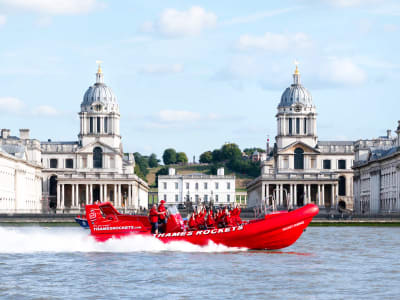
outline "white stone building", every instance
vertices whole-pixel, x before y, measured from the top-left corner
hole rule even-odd
[[[387,137],[382,137],[373,141],[363,140],[356,141],[355,148],[354,181],[354,209],[357,214],[365,214],[369,215],[399,213],[400,211],[400,121],[396,132],[397,138],[391,138],[389,130]]]
[[[185,203],[189,201],[194,205],[199,205],[202,203],[208,203],[212,202],[215,206],[232,205],[235,203],[235,176],[225,175],[223,168],[218,169],[217,175],[209,175],[198,173],[185,175],[181,174],[176,174],[175,168],[169,168],[169,175],[160,175],[158,178],[158,200],[165,200],[169,204],[176,204]]]
[[[10,130],[4,128],[1,133],[0,142],[0,213],[38,213],[42,211],[42,191],[41,187],[42,179],[40,160],[40,142],[36,140],[30,140],[25,129],[20,129],[20,138],[14,136],[10,136]]]
[[[133,155],[124,153],[121,140],[120,129],[120,115],[118,102],[111,88],[104,84],[103,74],[100,65],[96,74],[96,83],[88,88],[84,95],[79,114],[80,120],[80,130],[77,141],[67,142],[60,142],[50,141],[41,143],[43,171],[43,193],[49,200],[49,206],[60,211],[70,211],[77,210],[85,204],[95,201],[111,201],[118,209],[123,208],[131,210],[147,207],[148,197],[148,184],[134,174],[135,161]]]
[[[328,209],[335,209],[339,205],[344,208],[353,208],[353,194],[352,187],[353,173],[352,166],[354,159],[353,141],[319,141],[317,135],[317,113],[310,92],[300,84],[300,75],[296,66],[293,84],[283,92],[277,111],[277,130],[276,141],[272,156],[262,163],[262,170],[260,176],[248,184],[248,207],[258,207],[272,204],[274,200],[278,207],[294,207],[312,203]]]

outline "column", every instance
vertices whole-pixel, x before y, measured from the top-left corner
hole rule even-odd
[[[80,207],[79,198],[79,184],[76,184],[75,192],[76,206],[78,208]]]
[[[103,202],[103,184],[100,184],[100,189],[99,193],[100,199],[99,198],[100,202]]]
[[[308,187],[308,196],[307,199],[308,197],[307,201],[307,205],[309,203],[311,203],[311,184],[309,184]]]
[[[104,199],[103,197],[104,201],[108,201],[107,192],[107,184],[105,184],[104,187]]]
[[[266,190],[265,191],[266,187],[266,186],[263,182],[261,185],[261,193],[260,206],[263,207],[263,204],[265,200]]]
[[[64,199],[65,195],[65,189],[64,184],[62,184],[61,189],[61,209],[64,209],[65,197]]]
[[[334,184],[332,184],[331,187],[331,208],[335,208],[335,206],[334,201],[335,203],[334,194]]]
[[[280,187],[279,199],[279,203],[282,207],[283,203],[283,184],[281,184]]]
[[[119,184],[118,185],[118,207],[121,207],[122,201],[122,194],[121,190],[122,190],[121,186],[123,185]]]
[[[338,192],[338,184],[335,184],[335,203],[337,206],[338,202],[338,198],[339,200],[338,195],[339,197]]]
[[[321,206],[321,186],[322,185],[318,184],[318,206]]]
[[[293,184],[290,184],[290,192],[289,203],[288,207],[293,207]]]
[[[86,184],[86,191],[85,189],[86,193],[85,204],[86,206],[89,202],[88,203],[89,199],[89,186],[90,185]]]
[[[266,200],[267,202],[266,203],[268,207],[269,205],[269,184],[266,184]]]
[[[71,184],[71,208],[74,208],[75,206],[75,185],[73,184]]]
[[[61,190],[60,184],[57,184],[57,208],[58,210],[61,206],[61,197],[60,188]]]
[[[94,202],[93,195],[93,184],[90,184],[90,196],[89,203],[93,203]]]
[[[323,183],[322,188],[322,206],[325,206],[325,186]]]
[[[114,198],[113,200],[114,202],[115,207],[117,204],[117,186],[118,185],[114,184],[114,196],[113,194]]]
[[[130,183],[128,186],[128,205],[126,205],[126,207],[130,207],[132,206],[132,202],[131,204],[132,200],[131,194],[132,192],[132,186]]]
[[[294,187],[294,204],[293,202],[294,205],[292,206],[297,206],[297,184],[295,184]]]

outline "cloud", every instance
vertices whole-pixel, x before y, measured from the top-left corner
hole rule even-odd
[[[37,19],[36,24],[37,26],[42,27],[46,27],[50,25],[51,25],[52,21],[52,18],[47,16],[43,16],[45,17],[39,17],[41,18]]]
[[[182,110],[161,110],[150,117],[150,121],[145,123],[145,128],[150,129],[156,129],[179,128],[187,128],[187,126],[196,127],[200,125],[203,127],[207,125],[211,121],[217,121],[222,119],[214,113],[204,113]]]
[[[369,5],[378,4],[383,2],[383,0],[325,0],[323,1],[333,6],[342,7],[352,7]]]
[[[260,20],[278,15],[290,12],[294,10],[298,9],[298,7],[290,7],[288,8],[272,10],[265,11],[252,14],[246,16],[236,17],[226,21],[222,22],[223,25],[229,25],[244,24],[256,22]]]
[[[179,11],[175,9],[167,9],[162,12],[159,18],[155,23],[151,22],[146,22],[142,24],[141,29],[146,32],[156,32],[167,37],[176,37],[195,36],[201,34],[204,30],[214,28],[217,23],[217,17],[214,13],[205,11],[202,7],[194,6],[186,11]]]
[[[22,101],[16,98],[10,97],[2,97],[4,98],[0,98],[0,111],[4,113],[4,112],[17,113],[21,112],[24,109],[25,105]]]
[[[29,11],[42,14],[51,15],[71,15],[87,13],[93,10],[97,7],[102,5],[96,0],[0,0],[0,6],[4,7],[18,10]]]
[[[7,21],[7,17],[4,15],[0,15],[0,27],[1,27],[6,24]]]
[[[149,65],[143,66],[140,70],[140,72],[150,74],[158,74],[160,75],[174,73],[178,73],[182,72],[184,68],[182,64],[161,65],[156,65],[152,64],[154,65]]]
[[[278,34],[267,32],[264,35],[260,36],[244,35],[240,36],[238,43],[238,48],[243,50],[256,49],[268,51],[273,52],[277,52],[284,51],[292,49],[305,49],[311,47],[311,41],[309,37],[303,33],[289,34]]]
[[[33,110],[33,114],[37,116],[55,116],[59,115],[59,112],[54,108],[50,106],[44,105],[40,106],[39,106]]]

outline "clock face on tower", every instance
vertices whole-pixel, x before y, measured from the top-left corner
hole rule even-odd
[[[296,105],[294,109],[295,112],[300,112],[302,109],[301,105]]]

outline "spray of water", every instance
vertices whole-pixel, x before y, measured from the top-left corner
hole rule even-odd
[[[67,252],[159,252],[164,251],[187,252],[230,252],[245,251],[248,249],[242,248],[232,248],[210,242],[210,244],[203,247],[191,244],[187,242],[173,242],[166,244],[151,236],[134,235],[120,239],[111,239],[105,242],[98,242],[92,238],[87,230],[63,229],[58,228],[26,227],[15,228],[5,227],[0,227],[0,253],[21,253],[44,252],[58,252],[62,253]]]

